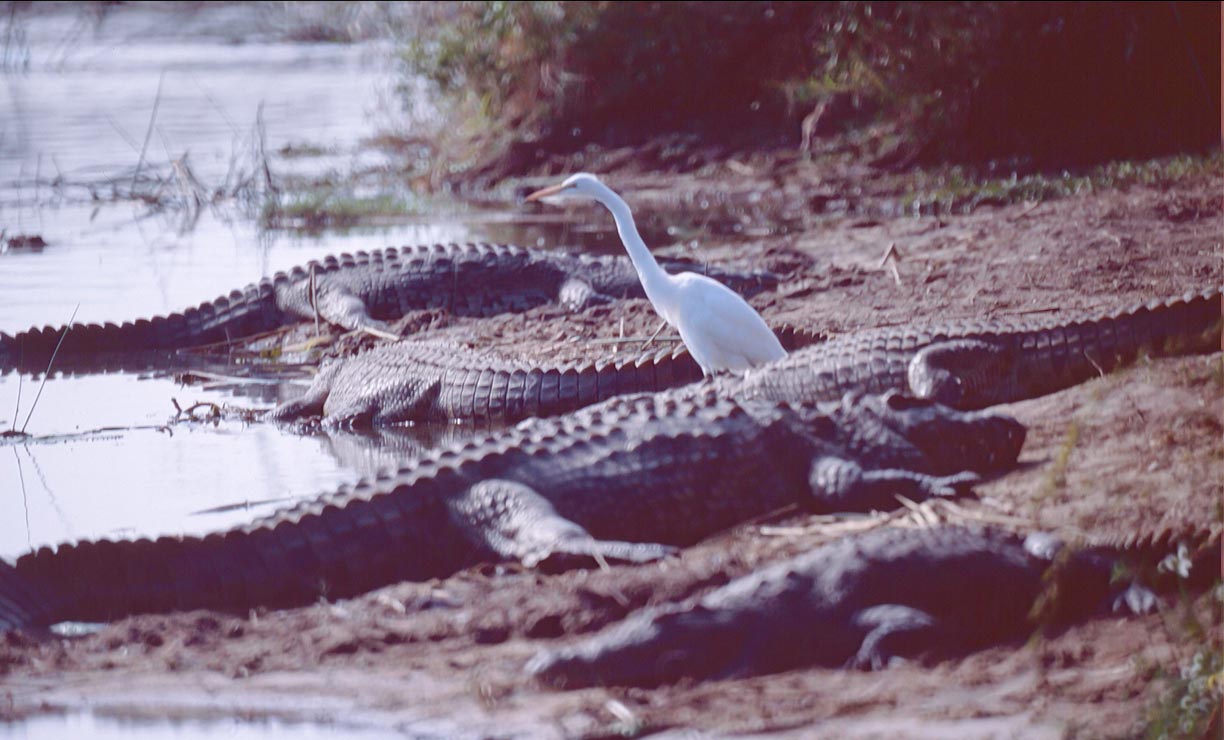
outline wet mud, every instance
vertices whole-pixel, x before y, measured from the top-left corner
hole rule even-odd
[[[1103,616],[1065,631],[931,665],[913,664],[874,673],[821,669],[644,690],[615,688],[557,692],[526,679],[522,667],[538,648],[577,639],[642,606],[701,593],[762,564],[866,526],[919,526],[925,517],[997,522],[1022,529],[1041,528],[1072,536],[1110,536],[1170,525],[1221,521],[1220,481],[1224,479],[1224,370],[1219,355],[1145,362],[1056,394],[1006,407],[1031,429],[1018,470],[981,486],[979,498],[950,507],[835,520],[788,512],[717,535],[664,563],[547,575],[512,566],[485,566],[436,582],[395,584],[352,601],[238,615],[197,613],[133,617],[85,637],[49,639],[19,634],[0,639],[0,713],[9,718],[68,708],[157,717],[271,716],[295,720],[327,720],[446,736],[559,737],[698,733],[780,737],[1133,735],[1143,726],[1166,683],[1201,645],[1176,616],[1179,610],[1210,611],[1207,597],[1146,617]],[[778,272],[784,283],[751,299],[767,320],[829,334],[917,320],[1115,309],[1220,284],[1223,229],[1218,171],[1157,186],[1136,185],[1037,203],[977,207],[966,214],[816,217],[797,200],[780,211],[799,215],[759,234],[703,234],[696,245],[703,257]],[[570,315],[553,306],[478,321],[431,313],[407,317],[396,327],[406,332],[555,359],[591,359],[636,353],[659,324],[646,301],[629,301]],[[629,173],[608,179],[651,224],[690,217],[698,192],[727,192],[731,201],[783,190],[785,203],[820,188],[818,172],[799,169],[781,186],[764,175],[709,172],[663,179]],[[331,352],[354,352],[374,339],[349,336],[332,345]],[[605,219],[594,209],[575,218]],[[686,239],[674,251],[693,251]]]

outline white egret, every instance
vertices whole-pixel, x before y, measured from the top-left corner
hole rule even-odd
[[[693,358],[707,376],[719,371],[739,372],[786,357],[786,353],[776,336],[756,311],[736,292],[708,276],[687,272],[671,275],[660,267],[639,235],[630,209],[623,199],[590,173],[577,173],[560,184],[531,193],[525,200],[560,199],[588,199],[597,201],[611,212],[624,246],[636,270],[647,297],[661,318],[677,330]]]

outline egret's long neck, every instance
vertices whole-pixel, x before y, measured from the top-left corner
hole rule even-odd
[[[619,235],[648,297],[665,320],[671,321],[668,310],[670,306],[666,300],[668,293],[665,286],[669,285],[670,277],[659,265],[640,236],[630,209],[626,203],[614,192],[606,188],[600,201],[613,215]]]

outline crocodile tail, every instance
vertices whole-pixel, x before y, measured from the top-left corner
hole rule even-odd
[[[1215,288],[1197,293],[1189,293],[1179,298],[1151,302],[1131,310],[1120,312],[1094,323],[1100,327],[1102,351],[1107,353],[1110,349],[1108,332],[1112,329],[1114,340],[1112,355],[1128,359],[1145,354],[1153,356],[1172,356],[1208,353],[1221,350],[1222,306],[1221,289]]]
[[[1073,322],[1064,326],[1032,332],[1025,340],[1021,352],[1026,359],[1012,380],[1019,398],[1030,398],[1063,389],[1126,365],[1143,356],[1162,357],[1209,353],[1221,350],[1221,290],[1217,288],[1169,300],[1157,301],[1096,319]]]
[[[348,490],[287,510],[245,527],[199,537],[181,536],[121,541],[101,540],[46,547],[19,559],[15,566],[0,567],[0,630],[50,625],[62,621],[105,621],[139,613],[210,609],[239,612],[258,607],[289,607],[312,603],[320,598],[346,598],[400,580],[419,580],[449,573],[468,564],[469,557],[436,495],[370,495],[360,484],[350,495]]]
[[[54,354],[57,366],[84,358],[119,353],[176,349],[224,341],[279,327],[283,322],[283,314],[276,305],[272,281],[263,281],[181,312],[123,323],[86,324],[76,323],[70,326],[34,328],[12,335],[0,333],[0,368],[13,368],[29,371],[44,371]]]

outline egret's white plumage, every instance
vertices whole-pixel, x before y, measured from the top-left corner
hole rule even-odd
[[[658,314],[677,330],[692,356],[707,375],[720,371],[740,372],[785,357],[786,353],[776,337],[760,316],[741,296],[712,278],[690,272],[671,275],[660,267],[639,235],[631,212],[625,201],[593,175],[581,173],[568,177],[563,183],[533,193],[526,199],[577,198],[595,200],[607,208],[613,216],[621,239],[638,274],[646,294]]]

